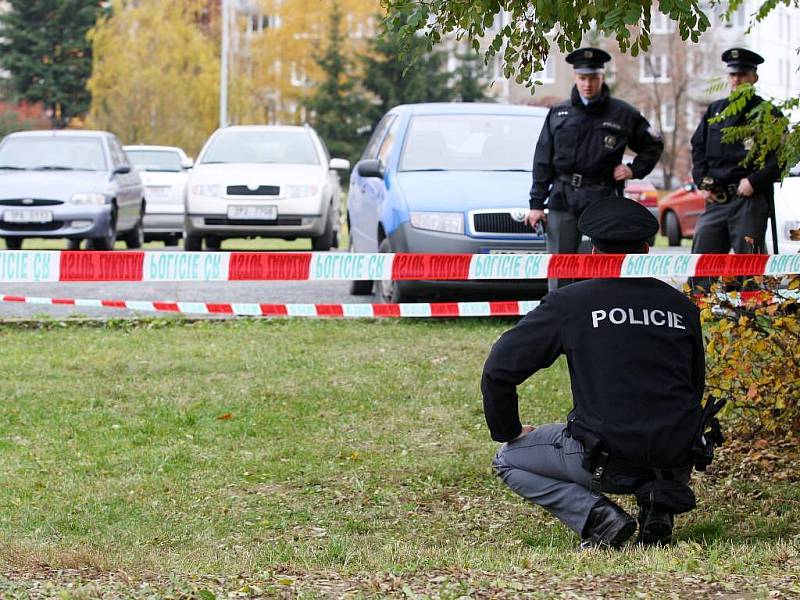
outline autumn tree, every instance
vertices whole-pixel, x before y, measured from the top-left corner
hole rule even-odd
[[[315,61],[323,74],[323,80],[316,85],[312,94],[302,101],[309,113],[309,121],[327,144],[332,155],[348,158],[352,162],[356,161],[361,152],[364,141],[360,133],[368,124],[366,113],[367,104],[361,92],[357,89],[350,62],[343,53],[342,16],[338,3],[334,1],[329,18],[329,28],[323,51],[315,54]]]
[[[92,65],[92,49],[85,35],[95,24],[101,11],[103,0],[8,0],[8,11],[0,16],[0,23],[3,33],[0,43],[0,65],[9,72],[13,89],[20,99],[32,103],[43,102],[52,116],[53,127],[65,127],[73,117],[80,117],[89,109],[90,98],[86,86]]]
[[[91,126],[114,131],[127,143],[163,144],[180,146],[195,153],[218,124],[218,109],[219,63],[217,46],[204,35],[193,19],[197,9],[197,0],[113,0],[111,14],[101,20],[89,34],[94,54],[93,70],[87,86],[92,94],[90,120]]]

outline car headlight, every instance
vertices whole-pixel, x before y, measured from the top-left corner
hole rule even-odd
[[[192,195],[197,196],[216,198],[222,197],[223,193],[223,186],[210,184],[196,184],[191,186],[190,190]]]
[[[85,205],[104,205],[106,202],[106,197],[104,194],[94,193],[79,193],[72,196],[70,202],[74,204]]]
[[[410,222],[413,228],[450,233],[464,233],[464,220],[463,213],[447,212],[410,212]]]
[[[300,185],[281,186],[281,196],[288,199],[310,197],[317,195],[320,189],[316,186]]]

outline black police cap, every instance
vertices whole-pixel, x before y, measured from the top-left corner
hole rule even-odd
[[[581,74],[590,74],[603,72],[605,63],[611,60],[611,56],[605,51],[599,48],[585,47],[576,50],[567,55],[565,59],[567,63],[573,65],[574,71]]]
[[[655,235],[659,228],[658,222],[649,210],[637,202],[624,197],[620,197],[615,194],[606,198],[602,198],[590,204],[582,213],[578,221],[578,229],[585,235],[594,240],[613,242],[643,242]]]
[[[760,55],[750,50],[742,48],[731,48],[722,53],[722,61],[726,63],[728,68],[728,73],[757,72],[757,65],[762,64],[765,60]]]

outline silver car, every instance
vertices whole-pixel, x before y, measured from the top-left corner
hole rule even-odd
[[[146,210],[144,218],[144,233],[145,241],[162,241],[168,246],[175,246],[182,235],[184,222],[184,197],[186,185],[193,162],[180,147],[168,146],[143,145],[127,145],[123,148],[139,174],[145,187]]]
[[[76,131],[19,132],[8,135],[0,143],[0,234],[9,249],[20,249],[25,238],[68,238],[70,249],[78,249],[82,240],[88,240],[90,249],[111,250],[118,236],[125,241],[128,248],[140,248],[143,242],[144,189],[138,174],[133,169],[118,140],[113,134],[101,131]]]
[[[187,187],[184,244],[186,250],[200,250],[204,239],[206,249],[218,249],[224,238],[263,237],[294,239],[300,237],[311,238],[313,250],[325,251],[338,245],[341,205],[340,180],[336,170],[349,170],[349,161],[330,157],[324,145],[312,128],[305,126],[236,126],[219,129],[207,141],[190,176]]]

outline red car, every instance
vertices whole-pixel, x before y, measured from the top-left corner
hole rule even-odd
[[[684,238],[689,239],[693,237],[698,218],[704,212],[705,202],[694,183],[688,181],[679,189],[674,191],[662,199],[658,204],[658,218],[662,234],[666,236],[670,246],[679,246]]]

